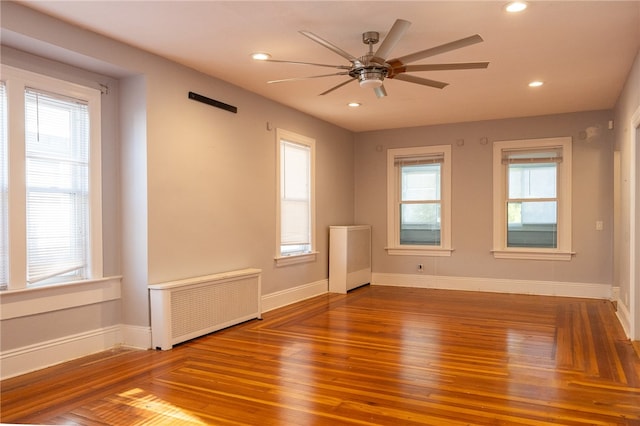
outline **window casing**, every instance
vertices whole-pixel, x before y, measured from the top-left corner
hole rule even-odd
[[[278,266],[315,260],[316,255],[315,246],[315,140],[283,129],[277,129],[277,186],[278,190],[277,211],[277,221],[276,262]]]
[[[493,150],[494,190],[494,256],[498,258],[570,260],[572,256],[571,245],[571,138],[556,138],[495,142]]]
[[[387,213],[387,252],[392,255],[408,255],[451,256],[451,147],[447,145],[390,149],[387,153],[387,184],[388,188]]]
[[[7,154],[3,169],[7,171],[6,187],[7,209],[6,221],[11,232],[4,234],[8,249],[2,251],[7,286],[10,290],[102,278],[101,164],[100,145],[100,91],[22,70],[3,66],[2,73],[5,84],[8,116],[7,129]]]
[[[0,81],[0,288],[6,288],[8,281],[8,190],[7,186],[8,182],[7,177],[8,162],[7,141],[7,104],[5,84],[4,81]]]

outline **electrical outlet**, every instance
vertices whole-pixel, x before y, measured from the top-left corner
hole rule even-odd
[[[418,272],[423,272],[423,264],[418,264],[417,268]]]

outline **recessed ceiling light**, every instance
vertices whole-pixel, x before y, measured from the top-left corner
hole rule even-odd
[[[530,88],[531,87],[539,87],[543,85],[545,83],[542,81],[533,81],[528,84]]]
[[[351,102],[347,104],[349,105],[347,106],[354,108],[361,106],[361,103],[357,102]]]
[[[512,1],[505,6],[505,10],[510,13],[516,13],[524,11],[527,7],[528,6],[526,2],[522,1]]]
[[[271,55],[267,53],[263,52],[257,52],[255,53],[254,53],[250,56],[255,60],[266,60],[271,58]]]

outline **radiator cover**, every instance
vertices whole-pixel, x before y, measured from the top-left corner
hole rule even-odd
[[[166,350],[171,349],[173,345],[255,318],[261,318],[261,269],[244,269],[168,282],[149,286],[150,296],[152,340],[152,348]]]

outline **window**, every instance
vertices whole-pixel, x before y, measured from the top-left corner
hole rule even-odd
[[[315,260],[315,205],[314,198],[315,176],[314,172],[315,140],[279,128],[277,132],[278,148],[278,199],[277,245],[276,261],[278,265],[283,265]]]
[[[3,67],[9,121],[4,127],[8,129],[8,152],[11,158],[2,169],[9,171],[3,180],[3,196],[8,198],[2,205],[9,205],[6,222],[12,233],[3,232],[3,272],[10,270],[9,289],[68,282],[102,277],[102,268],[100,148],[100,91],[9,67]],[[5,245],[13,249],[4,250]]]
[[[450,207],[451,193],[450,146],[431,146],[424,147],[389,149],[387,161],[388,197],[388,253],[394,255],[418,255],[451,256],[451,211]]]
[[[544,139],[494,142],[494,256],[498,258],[549,259],[571,260],[571,138]]]

